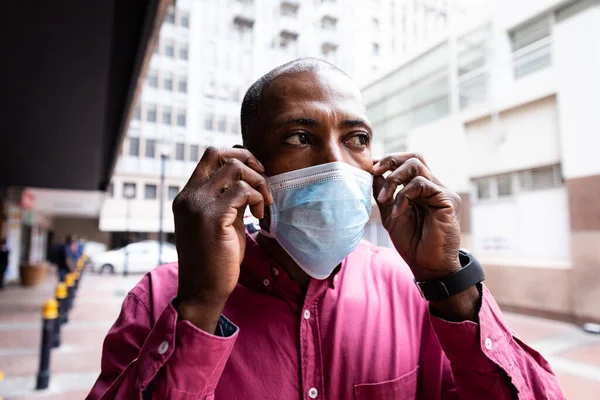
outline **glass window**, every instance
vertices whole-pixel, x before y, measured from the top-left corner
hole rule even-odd
[[[129,137],[129,155],[132,156],[138,157],[139,155],[139,138],[135,138],[131,137],[130,139]]]
[[[508,196],[512,195],[512,183],[511,174],[503,174],[505,175],[500,175],[496,177],[497,184],[497,188],[498,196],[501,197]]]
[[[123,198],[128,199],[134,199],[136,196],[136,184],[134,183],[129,183],[127,182],[123,184]]]
[[[213,117],[212,115],[208,115],[205,117],[204,126],[206,130],[213,130]]]
[[[476,181],[475,182],[477,190],[477,198],[480,199],[488,199],[491,197],[490,182],[488,179],[480,179]]]
[[[157,185],[153,184],[145,184],[144,191],[144,199],[156,199],[157,197]]]
[[[179,110],[177,114],[177,125],[182,127],[186,126],[186,114],[185,110]]]
[[[218,131],[221,132],[225,132],[226,130],[226,118],[224,117],[220,117],[218,121]]]
[[[149,104],[146,111],[146,121],[148,122],[152,122],[152,123],[156,122],[157,113],[157,109],[155,104]]]
[[[199,161],[199,146],[197,145],[190,145],[190,161],[195,162]]]
[[[187,91],[187,78],[185,77],[180,77],[178,83],[178,91],[181,93],[186,93]]]
[[[173,77],[172,73],[166,72],[164,73],[163,82],[163,87],[165,90],[172,91],[173,89]]]
[[[180,15],[180,25],[183,27],[188,28],[189,26],[190,17],[188,12],[184,11],[182,11]]]
[[[280,7],[280,11],[281,15],[286,16],[294,17],[297,15],[298,5],[293,3],[285,2],[286,3],[282,3]]]
[[[168,200],[174,200],[174,199],[177,195],[179,192],[179,187],[177,186],[168,186]]]
[[[174,58],[174,42],[171,40],[167,40],[165,44],[165,54],[167,57]]]
[[[156,146],[156,140],[152,139],[146,139],[145,157],[148,158],[155,158]]]
[[[520,78],[547,67],[551,65],[552,61],[551,54],[552,50],[550,41],[551,29],[550,19],[548,15],[545,15],[540,18],[514,30],[510,35],[513,54],[513,66],[515,78]]]
[[[176,143],[175,155],[175,159],[179,161],[183,161],[184,159],[185,146],[184,143]]]
[[[179,48],[179,59],[186,60],[188,60],[188,45],[186,44],[181,44]]]
[[[166,24],[167,23],[174,24],[175,22],[175,11],[174,7],[170,6],[169,5],[165,19]]]
[[[333,17],[329,16],[324,16],[321,20],[321,25],[322,29],[327,30],[334,30],[336,27],[337,23],[337,19]]]
[[[373,18],[372,21],[373,28],[375,31],[379,31],[380,24],[379,26],[379,20],[377,18]]]
[[[378,56],[380,51],[380,47],[378,43],[373,43],[372,48],[372,55],[374,56]]]
[[[172,114],[171,107],[167,106],[163,106],[162,113],[162,123],[165,125],[171,125]]]
[[[158,86],[158,73],[156,70],[152,69],[148,72],[147,80],[148,86],[155,88],[159,87]]]

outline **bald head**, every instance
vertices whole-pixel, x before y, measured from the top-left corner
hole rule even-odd
[[[278,77],[296,75],[302,73],[323,70],[328,70],[337,72],[349,78],[347,74],[332,64],[320,59],[314,58],[301,58],[282,65],[272,70],[253,83],[247,91],[242,102],[241,109],[241,129],[244,146],[251,150],[253,132],[260,114],[260,107],[263,91],[274,83]]]

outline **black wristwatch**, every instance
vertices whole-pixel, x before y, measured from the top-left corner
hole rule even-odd
[[[475,257],[465,249],[459,249],[459,258],[462,268],[457,271],[438,280],[422,281],[415,281],[416,285],[424,298],[429,301],[440,301],[462,292],[475,285],[483,281],[485,277],[483,270]]]

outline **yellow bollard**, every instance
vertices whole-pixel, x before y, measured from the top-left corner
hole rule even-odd
[[[74,296],[75,290],[74,286],[75,284],[75,278],[73,273],[68,273],[65,278],[65,282],[67,287],[67,310],[70,311],[73,305]]]

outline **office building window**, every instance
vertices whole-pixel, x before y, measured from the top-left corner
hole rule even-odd
[[[173,77],[172,73],[168,72],[165,72],[163,78],[163,89],[170,91],[174,90],[173,89]]]
[[[176,143],[175,154],[175,159],[179,161],[183,161],[184,159],[185,147],[184,143]]]
[[[174,7],[170,6],[169,5],[168,10],[165,18],[165,22],[170,24],[174,24],[175,22],[175,11]]]
[[[180,15],[180,25],[185,28],[188,28],[189,26],[190,17],[188,12],[184,11],[182,11]]]
[[[178,91],[181,93],[186,93],[187,91],[187,78],[185,77],[180,77],[178,83]]]
[[[512,195],[513,190],[512,189],[512,174],[505,174],[503,175],[499,175],[496,177],[497,187],[497,193],[499,197],[503,197]]]
[[[197,145],[190,145],[190,161],[195,162],[199,161],[199,146]]]
[[[177,186],[168,186],[168,200],[174,200],[177,195],[179,192],[179,187]]]
[[[324,30],[335,30],[337,25],[338,20],[336,18],[329,16],[324,16],[321,20],[321,28]]]
[[[171,125],[172,114],[171,107],[167,106],[163,106],[162,111],[162,123],[165,125]]]
[[[148,73],[147,80],[148,86],[153,88],[157,88],[158,86],[158,73],[156,70],[152,69],[150,69]]]
[[[299,7],[299,4],[297,4],[289,2],[283,2],[280,7],[280,12],[282,16],[295,17],[297,16],[297,12]]]
[[[476,29],[462,36],[457,39],[457,63],[459,86],[460,109],[464,109],[475,104],[478,104],[486,101],[488,97],[488,85],[489,75],[487,65],[489,61],[489,43],[491,39],[491,27],[487,24],[486,26]]]
[[[188,60],[188,45],[186,44],[181,44],[179,48],[179,59],[186,60]]]
[[[135,138],[131,137],[129,139],[129,155],[132,156],[138,157],[139,155],[139,138]]]
[[[126,182],[124,183],[123,184],[123,190],[122,195],[123,193],[123,198],[128,199],[135,199],[137,190],[136,185],[135,183]]]
[[[380,51],[380,47],[378,43],[373,43],[372,46],[372,55],[375,56],[379,56]]]
[[[476,184],[477,194],[477,198],[481,200],[491,198],[490,180],[488,179],[479,179],[474,183]]]
[[[538,19],[514,30],[510,34],[512,48],[513,66],[514,74],[517,79],[525,76],[545,68],[551,65],[551,24],[549,15],[545,15]]]
[[[135,109],[134,115],[134,119],[136,120],[140,120],[141,118],[141,108],[139,104],[138,104]]]
[[[157,109],[155,104],[149,104],[147,107],[146,114],[146,118],[147,122],[152,122],[152,123],[156,122],[157,113]]]
[[[204,128],[207,130],[213,130],[213,117],[212,115],[208,115],[205,117],[204,124]]]
[[[372,21],[373,30],[377,32],[378,32],[380,27],[379,20],[377,18],[373,18]]]
[[[152,200],[157,198],[157,185],[153,184],[145,184],[144,191],[144,199],[148,199]]]
[[[225,132],[226,130],[226,118],[224,117],[220,117],[218,121],[218,131],[221,132]]]
[[[183,127],[187,126],[186,125],[186,114],[185,110],[179,110],[177,114],[177,125]]]
[[[235,134],[239,134],[238,127],[237,119],[235,119],[231,122],[230,127],[230,129],[231,133]]]
[[[155,157],[156,145],[156,140],[152,139],[146,139],[145,153],[145,157],[148,158],[153,158]]]
[[[167,57],[174,58],[174,42],[171,40],[167,40],[165,44],[165,54]]]

